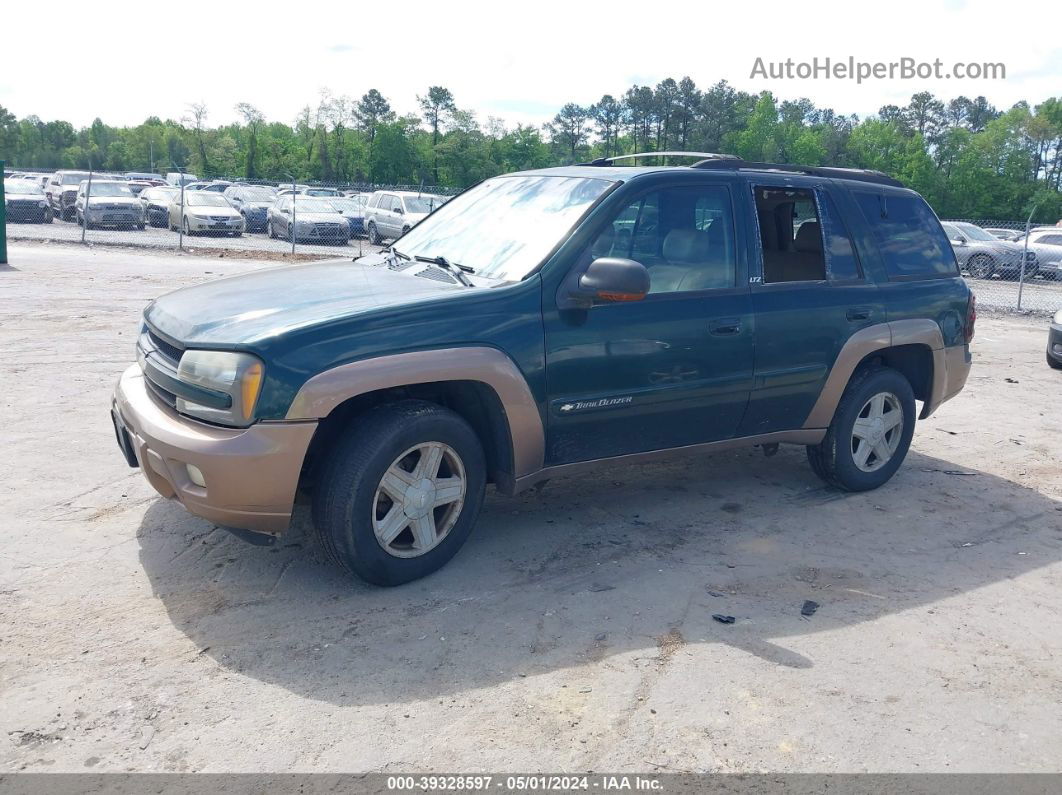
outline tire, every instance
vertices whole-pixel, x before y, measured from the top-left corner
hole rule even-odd
[[[332,450],[324,464],[313,495],[313,525],[319,541],[328,554],[342,569],[378,586],[394,586],[426,576],[447,563],[464,544],[478,517],[485,491],[486,471],[484,454],[477,435],[462,417],[438,405],[416,399],[377,407],[359,418]],[[402,511],[384,484],[384,476],[401,468],[403,476],[389,475],[388,482],[410,488],[405,476],[415,475],[427,447],[438,451],[437,478],[460,482],[442,487],[451,492],[461,487],[463,494],[415,519],[408,519],[409,507]],[[424,502],[439,492],[426,492],[421,488],[410,497],[413,512],[424,510]],[[421,545],[413,530],[418,526],[431,543]],[[386,548],[376,533],[392,533]],[[412,489],[424,481],[412,481]]]
[[[184,235],[190,238],[190,237],[195,236],[191,229],[187,217],[183,221]]]
[[[297,242],[295,239],[295,232],[293,224],[288,224],[287,235],[287,241],[293,243]]]
[[[266,230],[270,239],[276,239],[276,236],[272,221],[268,219],[266,225]]]
[[[814,473],[828,484],[847,491],[862,491],[874,489],[886,483],[901,465],[909,449],[916,422],[915,398],[910,384],[902,374],[890,368],[878,367],[857,372],[843,394],[824,439],[820,444],[806,447],[808,459]],[[898,424],[889,427],[890,418],[896,411],[900,412]],[[876,442],[872,444],[869,438],[859,436],[867,432],[876,436]],[[883,414],[876,411],[879,405],[885,410]],[[862,420],[859,427],[863,430],[857,430],[856,420]],[[858,462],[857,453],[864,459],[862,464]],[[875,422],[875,417],[883,418],[881,423]]]
[[[144,223],[137,223],[136,227],[138,231],[144,231],[146,226]]]
[[[1049,352],[1046,355],[1047,364],[1053,369],[1058,370],[1062,370],[1062,362],[1054,358]]]
[[[991,257],[985,254],[976,254],[967,262],[967,269],[971,277],[981,279],[989,279],[995,273],[994,261]]]
[[[373,245],[381,245],[382,240],[374,223],[370,222],[367,229],[368,242]]]

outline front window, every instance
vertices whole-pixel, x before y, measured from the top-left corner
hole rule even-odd
[[[517,281],[530,274],[567,234],[593,203],[615,183],[597,178],[550,176],[513,176],[493,178],[446,203],[407,233],[401,240],[401,253],[409,256],[444,257],[451,262],[473,268],[477,275],[507,281]]]
[[[77,185],[82,181],[86,180],[88,176],[86,172],[79,174],[64,174],[62,177],[62,185]]]
[[[360,212],[363,208],[363,204],[355,199],[336,199],[328,202],[337,212]]]
[[[249,188],[243,190],[240,195],[244,201],[266,202],[271,201],[275,198],[275,192],[266,188]]]
[[[93,182],[90,187],[86,182],[86,191],[93,197],[132,197],[132,193],[127,185],[113,182]]]
[[[198,191],[185,194],[185,204],[189,206],[222,207],[230,207],[229,203],[222,195],[211,192]]]

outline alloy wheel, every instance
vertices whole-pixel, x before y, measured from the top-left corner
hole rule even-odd
[[[852,430],[851,447],[854,462],[857,468],[865,472],[874,472],[887,464],[898,448],[902,439],[904,418],[902,406],[897,396],[889,392],[881,392],[871,397],[864,405],[857,416]]]
[[[377,488],[371,510],[372,527],[377,540],[385,551],[396,557],[411,558],[426,554],[443,542],[460,516],[465,499],[467,483],[463,461],[453,448],[440,442],[423,442],[405,451],[386,470]]]

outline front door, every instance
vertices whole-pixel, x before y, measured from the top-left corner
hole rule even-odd
[[[549,296],[544,307],[548,405],[546,464],[553,465],[727,439],[735,434],[748,401],[752,381],[753,335],[750,297],[745,266],[745,248],[737,243],[745,229],[734,212],[730,186],[717,182],[655,189],[631,199],[600,231],[575,264],[576,273],[596,257],[623,257],[641,262],[650,271],[651,293],[640,302],[598,304],[589,309],[559,309]]]

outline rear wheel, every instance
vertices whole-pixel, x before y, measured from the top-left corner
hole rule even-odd
[[[313,504],[314,528],[322,545],[332,559],[347,570],[376,585],[396,585],[420,578],[440,568],[456,554],[471,532],[482,504],[486,477],[484,455],[477,436],[465,420],[453,412],[430,402],[411,400],[376,408],[361,417],[332,451],[318,481]]]
[[[191,229],[189,222],[186,217],[183,222],[184,234],[189,237],[193,236],[193,232]]]
[[[915,425],[915,399],[910,384],[902,374],[889,368],[877,368],[858,372],[846,389],[824,439],[820,444],[807,447],[808,458],[814,472],[830,485],[849,491],[861,491],[877,488],[889,480],[903,462],[909,448]]]
[[[371,245],[378,245],[382,242],[375,224],[371,221],[368,225],[368,239]]]

